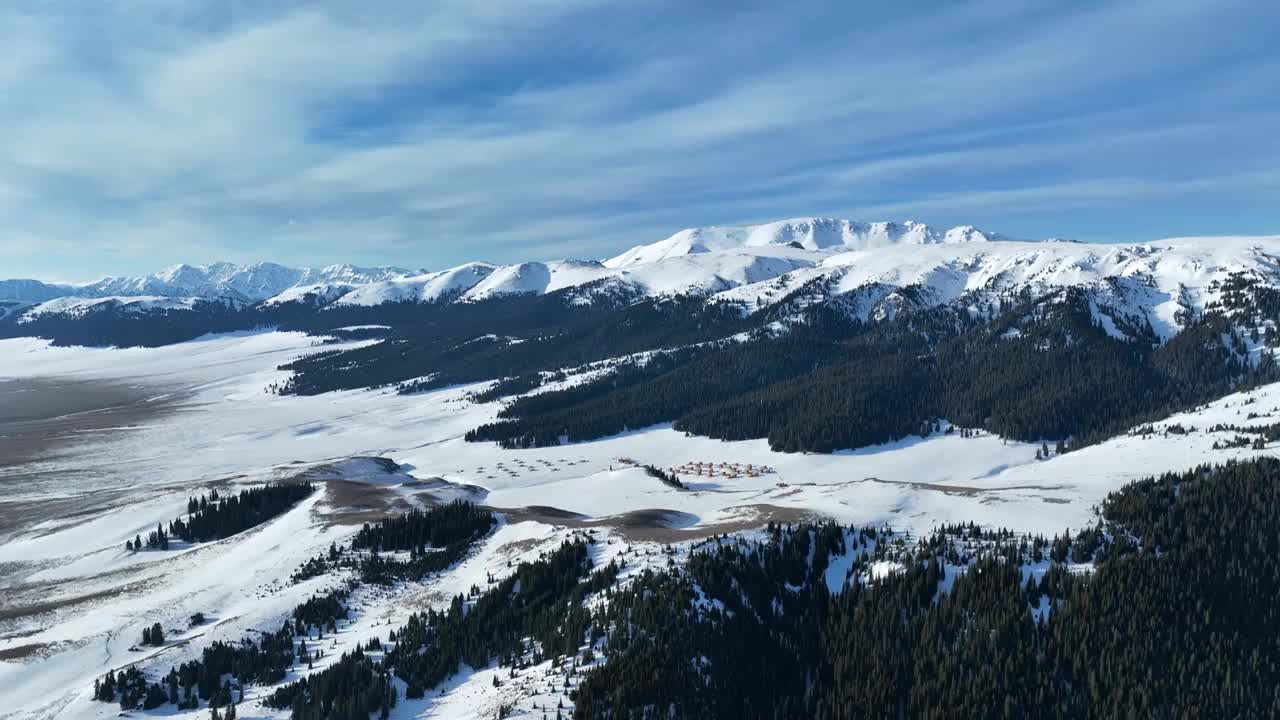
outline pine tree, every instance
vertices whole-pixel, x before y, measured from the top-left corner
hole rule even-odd
[[[145,644],[156,645],[162,645],[165,641],[163,631],[159,622],[155,622],[149,629],[144,629],[143,639]]]

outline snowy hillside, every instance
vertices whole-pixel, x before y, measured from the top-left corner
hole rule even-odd
[[[355,288],[338,300],[338,304],[351,305],[374,306],[389,302],[433,302],[458,296],[470,290],[494,272],[495,267],[484,263],[469,263],[461,266],[438,272],[371,283]]]
[[[853,310],[862,320],[874,315],[877,302],[903,287],[921,290],[914,295],[933,305],[956,303],[979,309],[998,308],[1002,299],[1023,292],[1039,295],[1065,288],[1085,288],[1101,317],[1126,319],[1151,328],[1160,337],[1169,338],[1182,327],[1181,312],[1197,314],[1221,301],[1228,278],[1239,277],[1272,288],[1280,288],[1280,236],[1239,238],[1225,237],[1175,239],[1135,245],[1006,242],[905,248],[897,247],[842,253],[827,257],[814,267],[792,272],[770,281],[728,290],[716,296],[717,301],[741,303],[752,310],[785,301],[801,304],[853,300]]]
[[[942,523],[967,522],[1047,535],[1088,525],[1092,508],[1127,481],[1205,461],[1276,456],[1275,443],[1218,449],[1246,429],[1213,429],[1227,423],[1264,426],[1280,411],[1280,384],[1233,396],[1091,447],[1040,459],[1038,444],[1008,442],[987,432],[960,433],[945,425],[931,435],[835,454],[774,453],[764,441],[725,442],[690,436],[661,425],[583,445],[509,451],[461,440],[462,430],[493,418],[499,407],[469,400],[474,385],[403,397],[387,391],[285,398],[262,391],[283,374],[276,366],[310,350],[313,338],[297,333],[264,332],[220,337],[158,349],[55,348],[31,339],[0,340],[0,377],[19,384],[55,376],[63,381],[136,387],[148,407],[146,421],[128,420],[128,406],[87,414],[79,422],[107,413],[103,430],[73,433],[56,457],[8,466],[0,479],[33,518],[9,525],[0,552],[6,583],[16,588],[4,608],[12,616],[0,641],[0,692],[17,717],[98,718],[117,714],[118,705],[92,701],[93,682],[108,670],[135,665],[155,679],[218,640],[235,643],[281,625],[296,605],[337,585],[340,574],[290,582],[289,575],[333,543],[344,544],[371,513],[427,506],[439,497],[472,496],[501,511],[505,520],[464,561],[422,581],[362,588],[349,599],[352,615],[309,645],[325,649],[323,659],[294,666],[287,681],[321,672],[358,644],[403,626],[415,608],[446,609],[451,598],[477,585],[484,590],[586,527],[598,538],[590,553],[594,567],[626,555],[620,588],[650,567],[659,571],[710,534],[747,533],[769,521],[797,522],[814,514],[898,532],[908,543]],[[317,494],[274,521],[222,541],[139,552],[125,550],[125,541],[176,517],[193,493],[252,487],[301,474],[321,484]],[[488,718],[513,705],[516,717],[538,718],[561,699],[556,689],[569,680],[546,660],[529,668],[461,667],[456,677],[418,700],[403,698],[391,717]],[[287,717],[263,704],[273,685],[250,684],[238,711],[245,717]],[[661,484],[632,463],[679,469],[685,489]],[[140,632],[158,621],[169,639],[163,648],[138,644]],[[851,559],[832,563],[827,582],[839,590],[852,569]],[[175,712],[170,706],[138,717],[208,718],[207,708]],[[878,578],[901,567],[882,560],[867,572]],[[401,468],[391,470],[357,457],[391,457]],[[202,612],[203,625],[187,620]]]
[[[567,261],[522,264],[497,268],[487,277],[463,295],[460,300],[473,302],[506,295],[541,294],[598,283],[615,284],[629,288],[639,295],[656,296],[683,294],[706,294],[774,278],[796,269],[813,265],[817,261],[804,252],[782,247],[766,253],[751,249],[721,252],[699,257],[674,256],[661,262],[644,266],[612,267],[599,262]]]
[[[58,315],[66,317],[83,317],[93,312],[109,308],[131,313],[145,312],[155,310],[178,310],[189,309],[198,302],[199,298],[154,296],[115,296],[96,298],[62,297],[42,303],[25,311],[22,320],[27,322],[44,315]]]

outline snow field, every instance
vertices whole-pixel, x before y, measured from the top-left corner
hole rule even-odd
[[[94,676],[136,661],[162,672],[215,639],[237,640],[251,629],[275,629],[296,604],[334,580],[316,579],[290,587],[287,576],[305,561],[356,529],[327,522],[327,492],[319,493],[275,521],[228,540],[160,553],[126,553],[123,542],[181,514],[187,498],[220,481],[250,486],[325,463],[333,476],[377,484],[410,503],[418,490],[402,484],[419,479],[428,493],[440,488],[433,478],[480,487],[479,499],[493,508],[554,507],[601,521],[593,557],[600,566],[630,547],[623,583],[645,565],[666,566],[664,546],[639,542],[610,527],[636,511],[660,509],[681,513],[679,527],[666,529],[679,559],[700,535],[762,524],[776,509],[833,518],[845,524],[887,526],[909,537],[953,521],[1050,536],[1091,522],[1093,505],[1130,480],[1207,463],[1274,453],[1274,448],[1213,450],[1213,442],[1234,437],[1235,431],[1209,433],[1219,423],[1259,426],[1280,421],[1280,384],[1240,393],[1155,424],[1156,434],[1125,436],[1043,461],[1035,460],[1036,445],[1008,442],[985,433],[969,438],[943,433],[830,455],[774,454],[764,441],[726,442],[685,436],[664,425],[573,446],[511,451],[461,440],[466,430],[493,419],[499,404],[471,404],[466,395],[486,384],[404,396],[384,391],[352,391],[305,398],[272,396],[263,389],[285,376],[274,368],[312,350],[316,338],[294,333],[262,332],[214,336],[166,348],[117,350],[54,347],[32,339],[0,340],[0,378],[54,377],[124,383],[153,388],[156,398],[178,406],[129,433],[103,433],[37,464],[66,475],[65,495],[86,498],[87,515],[38,524],[0,548],[0,557],[18,601],[64,603],[43,613],[0,621],[0,653],[36,645],[37,650],[0,662],[0,704],[14,717],[108,717],[119,708],[87,700]],[[354,618],[322,646],[329,658],[403,623],[413,610],[436,605],[504,573],[577,531],[540,522],[503,523],[464,563],[420,586],[360,590],[353,599]],[[547,667],[520,671],[528,681],[508,682],[507,669],[480,668],[458,677],[439,695],[397,708],[397,716],[489,717],[500,701],[533,718],[555,694],[529,694],[564,682]],[[678,491],[619,461],[624,457],[666,468],[697,462],[768,465],[777,472],[757,477],[685,477],[693,490]],[[144,626],[158,620],[172,635],[170,648],[133,650]],[[843,587],[854,559],[833,557],[826,579],[829,588]],[[404,473],[388,475],[346,458],[382,456],[400,463]],[[99,508],[92,498],[104,487],[121,489],[125,499]],[[263,715],[260,689],[253,689],[241,715]],[[206,626],[186,630],[186,617],[199,610],[211,618]],[[871,567],[873,576],[894,571],[889,561]],[[502,688],[492,688],[492,673],[501,673]],[[1195,431],[1164,433],[1178,425]]]

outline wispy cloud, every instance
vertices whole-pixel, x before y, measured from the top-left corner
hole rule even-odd
[[[578,0],[373,4],[358,11],[339,3],[140,3],[11,6],[0,10],[0,125],[0,275],[139,271],[165,262],[267,258],[298,263],[348,261],[436,267],[477,257],[502,261],[562,255],[604,255],[692,224],[730,223],[809,214],[858,214],[864,219],[916,218],[937,223],[981,223],[1012,234],[1110,239],[1131,235],[1280,231],[1274,197],[1280,99],[1268,89],[1280,64],[1272,39],[1280,29],[1280,11],[1255,3],[1148,2],[1035,6],[999,0],[900,12],[887,7],[832,9],[827,3],[745,4],[731,12],[658,0],[624,5]]]

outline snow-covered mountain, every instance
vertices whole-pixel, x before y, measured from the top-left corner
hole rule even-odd
[[[617,268],[660,261],[672,257],[746,248],[774,246],[789,246],[811,250],[853,250],[902,245],[923,245],[983,242],[1007,239],[992,233],[987,233],[970,226],[959,226],[942,231],[915,221],[862,223],[844,219],[820,218],[798,218],[758,225],[690,228],[682,230],[660,242],[638,246],[605,262],[608,267]]]
[[[1120,335],[1133,326],[1166,338],[1178,332],[1187,313],[1196,314],[1220,300],[1226,280],[1237,275],[1280,290],[1280,237],[1171,239],[1143,244],[1110,245],[1052,241],[1019,241],[964,225],[941,231],[920,223],[861,223],[843,219],[803,218],[752,226],[691,228],[603,261],[566,260],[497,265],[475,262],[431,273],[337,265],[319,269],[299,269],[268,263],[243,266],[221,263],[204,266],[179,265],[148,276],[106,279],[83,286],[50,285],[26,280],[0,282],[0,300],[9,300],[8,315],[73,314],[95,304],[83,300],[115,298],[111,305],[131,309],[191,307],[190,303],[162,303],[159,298],[223,299],[240,305],[298,303],[318,307],[372,307],[387,303],[467,302],[566,291],[571,303],[590,303],[596,299],[699,295],[713,302],[740,304],[745,313],[768,309],[781,319],[815,304],[828,303],[864,320],[889,316],[906,306],[955,304],[983,314],[998,311],[1003,300],[1020,293],[1040,295],[1071,286],[1085,289],[1101,323]]]
[[[476,262],[429,274],[395,267],[366,268],[343,264],[320,268],[294,268],[268,262],[245,265],[218,263],[198,266],[179,264],[145,276],[110,277],[83,285],[49,284],[34,280],[0,280],[0,299],[40,304],[61,297],[97,298],[166,297],[226,298],[245,303],[303,301],[365,305],[406,301],[433,302],[447,297],[471,301],[512,294],[539,294],[609,279],[633,286],[641,293],[708,292],[769,279],[791,270],[820,262],[812,253],[828,254],[840,251],[890,246],[986,242],[1005,238],[966,225],[941,231],[913,221],[864,223],[841,219],[800,218],[753,226],[688,228],[656,243],[638,246],[621,255],[602,261],[564,260],[499,266]],[[670,260],[676,261],[665,269],[638,267]],[[690,257],[709,254],[721,256],[701,262]]]
[[[44,315],[57,315],[65,317],[83,317],[93,312],[111,309],[129,313],[136,313],[160,310],[179,310],[190,309],[203,300],[189,297],[144,296],[90,298],[67,296],[44,302],[28,310],[24,315],[24,320],[31,320]]]
[[[221,263],[199,266],[180,264],[149,275],[125,277],[108,277],[95,282],[79,285],[46,283],[28,279],[0,280],[0,299],[37,303],[64,297],[93,298],[122,297],[150,297],[230,299],[246,303],[260,302],[292,288],[327,283],[344,283],[352,287],[415,275],[412,271],[395,267],[365,268],[346,264],[334,265],[323,268],[293,268],[267,262],[248,265]]]
[[[765,282],[740,286],[715,295],[715,301],[739,303],[750,311],[785,305],[800,308],[819,303],[835,303],[864,320],[890,314],[908,288],[913,302],[929,305],[959,304],[979,313],[998,310],[1003,299],[1019,294],[1042,295],[1066,288],[1079,288],[1087,294],[1098,321],[1116,336],[1124,334],[1115,324],[1135,324],[1165,338],[1177,333],[1187,318],[1221,302],[1231,283],[1253,283],[1272,290],[1280,289],[1280,236],[1184,238],[1129,245],[1052,242],[1013,242],[917,247],[890,247],[829,255],[812,267],[791,272]]]
[[[14,301],[28,303],[42,302],[73,293],[77,287],[69,285],[50,284],[30,279],[12,279],[10,280],[0,280],[0,301]]]
[[[412,272],[399,267],[365,268],[344,264],[319,268],[295,268],[265,262],[249,265],[218,263],[201,266],[180,264],[151,275],[136,277],[111,277],[77,288],[74,294],[81,297],[138,296],[228,298],[248,302],[259,302],[276,296],[292,288],[327,283],[343,283],[353,286],[411,276]]]
[[[338,301],[340,305],[374,306],[390,302],[432,302],[459,297],[489,277],[496,270],[495,266],[484,263],[469,263],[464,265],[438,272],[377,282],[361,286],[342,296]]]
[[[528,295],[534,296],[581,287],[575,301],[588,302],[597,295],[659,296],[681,294],[708,295],[728,289],[772,279],[790,271],[815,265],[820,260],[812,252],[781,246],[767,248],[745,248],[693,256],[674,255],[659,262],[613,268],[599,261],[563,260],[497,266],[484,263],[470,263],[443,271],[364,284],[335,283],[296,286],[268,300],[267,304],[299,302],[353,306],[372,306],[392,302],[478,302],[495,298]]]

